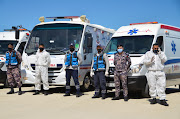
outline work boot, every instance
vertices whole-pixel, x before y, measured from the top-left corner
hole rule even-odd
[[[129,100],[128,96],[125,96],[124,98],[124,102],[125,100],[126,102]]]
[[[165,106],[169,106],[169,103],[168,105],[165,99],[164,100],[160,100],[160,104]]]
[[[76,97],[81,97],[82,95],[81,91],[80,93],[79,91],[77,94],[76,92]]]
[[[100,98],[99,94],[93,94],[95,95],[91,98]]]
[[[156,104],[157,103],[156,98],[153,98],[150,104]]]
[[[102,99],[106,99],[107,98],[106,94],[102,94]]]
[[[40,91],[36,90],[34,94],[32,95],[36,95],[40,94]]]
[[[11,89],[7,94],[14,94],[14,88],[12,86]]]
[[[62,96],[70,96],[70,93],[64,93],[66,94]]]
[[[49,94],[48,90],[45,90],[44,93],[45,97],[46,96]]]
[[[19,90],[18,95],[22,95],[22,91],[20,86]]]
[[[120,99],[119,95],[118,97],[113,97],[112,100],[120,100]]]

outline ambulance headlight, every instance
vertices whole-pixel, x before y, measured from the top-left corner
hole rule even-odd
[[[4,62],[0,62],[0,68],[2,68],[4,64]]]
[[[139,72],[142,68],[143,64],[139,64],[131,66],[131,72],[134,73],[139,73]]]

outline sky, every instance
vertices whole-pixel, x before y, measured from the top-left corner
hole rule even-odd
[[[108,28],[117,29],[122,26],[128,25],[131,23],[136,23],[156,21],[162,23],[174,26],[180,27],[180,0],[0,0],[0,31],[3,31],[5,29],[9,29],[13,26],[21,25],[27,29],[32,30],[35,25],[39,23],[39,17],[44,16],[44,17],[65,16],[78,16],[85,15],[89,19],[91,24],[98,24]],[[49,21],[48,19],[44,21]]]

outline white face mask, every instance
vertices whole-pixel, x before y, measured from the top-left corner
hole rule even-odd
[[[123,50],[124,49],[117,49],[117,50],[120,54]]]

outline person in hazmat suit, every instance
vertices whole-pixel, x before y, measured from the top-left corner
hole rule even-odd
[[[49,91],[48,75],[48,66],[49,66],[51,61],[50,58],[50,54],[44,49],[44,45],[42,44],[40,44],[36,54],[35,68],[36,74],[35,72],[36,77],[35,82],[35,93],[32,95],[36,95],[40,94],[41,86],[41,80],[43,84],[44,94],[44,95],[48,95],[49,94],[48,89]]]
[[[165,74],[163,70],[164,68],[164,64],[167,60],[167,58],[165,54],[160,49],[158,44],[153,44],[153,47],[151,51],[146,52],[143,62],[146,66],[148,70],[146,74],[147,81],[149,86],[149,93],[152,99],[151,104],[156,104],[157,102],[156,97],[159,96],[160,100],[160,104],[165,105],[163,106],[168,106],[168,105],[165,99],[166,99],[165,88],[166,90],[166,78]]]

